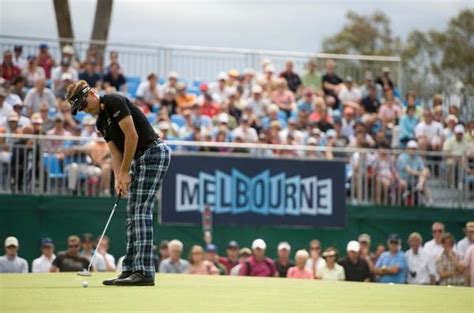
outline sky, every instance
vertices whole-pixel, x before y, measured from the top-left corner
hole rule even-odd
[[[388,15],[392,23],[392,32],[403,39],[413,30],[444,29],[451,18],[464,8],[474,8],[474,1],[442,1],[400,0],[396,1],[372,0],[271,0],[183,0],[127,1],[115,0],[109,37],[109,41],[122,42],[219,47],[312,52],[321,52],[321,43],[324,38],[339,31],[344,25],[346,12],[350,10],[367,15],[379,9]],[[53,0],[0,0],[0,34],[56,38],[57,32],[54,15]],[[76,38],[86,40],[90,38],[95,11],[95,0],[69,0],[72,16],[74,34]]]

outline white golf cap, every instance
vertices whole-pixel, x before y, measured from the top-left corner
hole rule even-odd
[[[418,145],[416,141],[412,140],[410,140],[407,144],[407,148],[417,149],[418,147]]]
[[[251,90],[253,94],[257,93],[261,93],[263,92],[263,88],[259,85],[254,85]]]
[[[228,77],[227,73],[224,72],[220,72],[217,77],[218,82],[220,80],[228,80]]]
[[[82,120],[82,125],[87,126],[92,126],[96,124],[96,119],[91,115],[87,114],[87,116],[86,114]]]
[[[74,55],[74,48],[70,45],[65,45],[67,46],[64,46],[62,51],[65,55],[66,54]]]
[[[275,73],[276,70],[274,65],[272,64],[267,64],[265,67],[265,72],[268,72]]]
[[[333,138],[337,137],[337,133],[334,129],[330,129],[326,131],[326,136],[329,137]]]
[[[316,138],[312,137],[310,137],[309,139],[308,137],[307,144],[308,145],[316,145],[318,144],[318,140]]]
[[[5,247],[13,246],[18,247],[19,245],[18,239],[16,237],[10,236],[5,239]]]
[[[179,78],[179,74],[176,72],[171,72],[168,76],[169,79],[177,79]]]
[[[459,124],[460,125],[456,125],[454,129],[455,134],[456,133],[459,133],[464,134],[465,130],[463,125]]]
[[[289,243],[287,242],[283,242],[279,243],[277,250],[279,251],[282,250],[286,250],[291,251],[291,247]]]
[[[358,241],[350,241],[347,245],[347,246],[346,250],[349,251],[359,252],[360,250],[360,245]]]
[[[220,113],[218,117],[218,122],[221,123],[225,123],[227,124],[229,120],[229,117],[227,113]]]
[[[61,79],[63,81],[69,80],[72,81],[73,79],[73,75],[71,73],[67,72],[66,72],[62,74]]]
[[[266,249],[266,244],[264,240],[262,239],[257,239],[253,241],[252,245],[252,249],[256,249],[258,248],[264,250]]]

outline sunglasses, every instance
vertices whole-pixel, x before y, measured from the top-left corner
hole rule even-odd
[[[388,243],[393,244],[397,244],[398,246],[399,242],[397,241],[391,241]]]
[[[310,250],[320,250],[320,247],[311,247]]]
[[[432,233],[442,233],[443,231],[444,230],[436,229],[438,230],[433,230]]]
[[[68,245],[69,248],[78,248],[79,246],[79,244],[74,244],[76,245]]]

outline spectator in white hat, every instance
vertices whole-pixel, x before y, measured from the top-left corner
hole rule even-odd
[[[408,266],[407,281],[408,284],[422,284],[427,285],[435,282],[430,275],[430,267],[429,263],[430,261],[430,257],[428,253],[422,248],[423,240],[420,234],[416,232],[414,232],[409,235],[408,242],[410,248],[405,254]]]
[[[295,259],[295,266],[288,269],[287,276],[287,278],[300,279],[314,279],[314,275],[312,271],[306,268],[305,265],[307,261],[309,258],[309,253],[305,250],[299,250],[296,252]]]
[[[454,137],[454,129],[458,123],[458,119],[455,115],[451,114],[450,114],[446,117],[445,121],[446,127],[443,129],[442,134],[443,139],[446,140],[450,139],[453,135]]]
[[[262,118],[266,113],[267,112],[267,108],[270,104],[270,102],[268,98],[264,97],[262,87],[259,85],[254,85],[251,90],[251,94],[250,98],[247,99],[247,103],[252,109],[258,118]]]
[[[62,50],[62,57],[63,59],[67,59],[70,63],[72,67],[76,69],[76,70],[79,69],[80,65],[74,57],[75,52],[73,46],[69,45],[65,45]]]
[[[322,267],[318,274],[317,273],[317,278],[322,280],[339,281],[345,281],[345,273],[343,267],[337,263],[338,254],[337,250],[333,247],[329,247],[323,252],[323,256],[326,262],[326,265]]]
[[[287,273],[289,268],[295,266],[295,264],[290,258],[291,251],[291,247],[289,243],[287,242],[280,242],[277,248],[277,253],[278,257],[274,260],[279,276],[284,278],[287,277]]]
[[[399,178],[400,195],[407,191],[413,191],[415,190],[423,193],[426,197],[428,203],[431,203],[431,194],[426,183],[430,176],[430,172],[428,168],[426,168],[423,160],[417,153],[418,145],[416,141],[410,140],[407,144],[407,151],[400,154],[397,160],[397,166]]]
[[[261,239],[257,239],[253,241],[252,246],[253,255],[241,266],[240,272],[240,276],[247,276],[270,277],[278,277],[279,275],[273,260],[265,256],[265,252],[267,247],[265,241]]]
[[[460,124],[455,126],[454,131],[454,136],[445,141],[443,147],[443,151],[451,157],[446,157],[447,169],[447,175],[449,184],[457,186],[459,178],[458,176],[459,172],[458,168],[462,165],[461,159],[467,152],[469,148],[469,144],[464,136],[465,130],[463,125]]]
[[[213,99],[216,103],[221,104],[227,100],[231,91],[233,88],[227,86],[228,77],[227,73],[223,72],[222,72],[217,75],[216,82],[213,82],[209,84],[209,92],[212,96]]]
[[[10,236],[5,239],[4,247],[6,252],[5,255],[0,257],[0,273],[28,273],[28,264],[25,259],[18,256],[19,243],[17,237]]]
[[[372,277],[369,266],[366,260],[360,256],[360,245],[358,241],[350,241],[347,245],[346,249],[347,253],[347,257],[338,263],[344,268],[345,278],[347,281],[370,282]]]

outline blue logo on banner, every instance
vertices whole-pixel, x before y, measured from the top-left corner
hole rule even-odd
[[[277,215],[281,216],[288,215],[296,216],[305,215],[331,215],[333,211],[332,200],[332,190],[333,186],[331,178],[318,180],[317,176],[303,178],[296,176],[287,178],[285,173],[270,176],[270,171],[266,170],[252,177],[248,177],[236,169],[232,169],[230,175],[216,170],[214,176],[200,171],[197,177],[181,174],[176,174],[176,189],[175,208],[176,212],[202,211],[205,206],[210,206],[216,214],[239,214],[251,212],[262,215]]]
[[[177,223],[200,224],[204,207],[210,207],[213,213],[213,223],[217,225],[235,224],[279,225],[322,227],[343,227],[345,223],[345,201],[344,172],[345,166],[343,162],[278,159],[246,158],[185,155],[174,155],[163,185],[161,219],[162,223]]]

